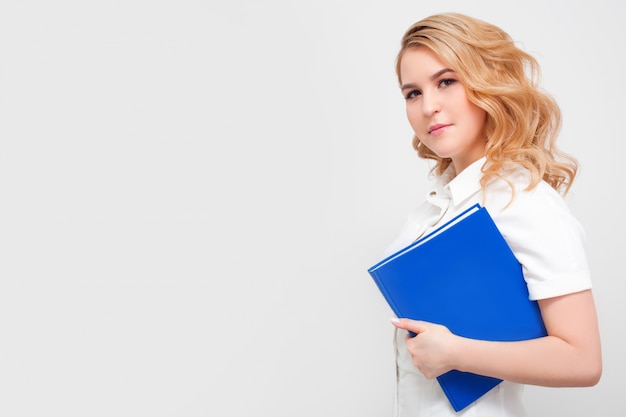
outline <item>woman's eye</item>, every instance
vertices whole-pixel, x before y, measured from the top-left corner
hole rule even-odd
[[[439,87],[446,87],[456,82],[456,80],[455,79],[447,78],[446,79],[442,79],[439,83]]]
[[[421,92],[418,90],[412,90],[405,94],[405,99],[412,99],[417,97],[417,96],[421,95]]]

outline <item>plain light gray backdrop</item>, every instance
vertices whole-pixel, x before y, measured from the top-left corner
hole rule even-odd
[[[582,170],[567,201],[585,227],[602,331],[605,369],[601,384],[589,389],[527,388],[527,399],[532,416],[616,415],[626,369],[624,335],[623,210],[616,200],[623,186],[624,51],[626,4],[617,0],[577,1],[311,1],[58,1],[3,1],[0,12],[0,416],[134,416],[390,416],[393,373],[391,313],[366,272],[399,229],[408,210],[421,200],[428,166],[416,158],[392,66],[402,32],[415,20],[440,11],[461,11],[501,26],[543,65],[543,86],[556,97],[565,115],[560,145],[579,158]]]

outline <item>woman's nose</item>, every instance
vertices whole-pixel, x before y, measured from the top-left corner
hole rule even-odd
[[[423,94],[422,99],[422,110],[425,116],[430,116],[440,111],[440,102],[437,98],[435,94]]]

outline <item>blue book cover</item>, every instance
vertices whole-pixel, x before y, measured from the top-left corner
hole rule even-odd
[[[524,280],[521,266],[485,208],[476,204],[432,232],[373,266],[367,270],[397,317],[433,322],[447,326],[454,334],[474,339],[497,341],[518,341],[541,337],[547,334],[537,302],[529,299],[528,289]],[[500,379],[453,370],[438,377],[438,381],[455,411],[462,410],[500,383]]]

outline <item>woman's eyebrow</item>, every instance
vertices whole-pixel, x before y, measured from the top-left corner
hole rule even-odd
[[[435,80],[436,79],[442,75],[447,72],[453,72],[455,71],[449,68],[445,68],[443,69],[438,71],[434,74],[431,76],[431,80]]]

